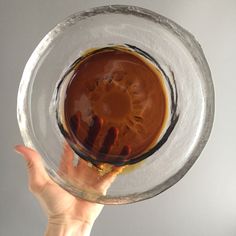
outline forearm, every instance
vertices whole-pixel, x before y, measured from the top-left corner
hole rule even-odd
[[[64,223],[51,222],[49,221],[45,235],[46,236],[89,236],[91,231],[92,226],[86,223],[80,222],[62,222]]]

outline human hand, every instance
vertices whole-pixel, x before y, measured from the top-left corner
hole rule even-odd
[[[15,146],[16,151],[24,156],[25,161],[27,162],[29,181],[29,188],[39,201],[42,207],[45,211],[48,217],[48,226],[46,234],[48,236],[57,235],[74,235],[80,233],[80,235],[89,235],[94,222],[102,210],[103,205],[86,201],[73,196],[51,180],[46,171],[43,164],[43,161],[40,155],[35,151],[22,145]],[[123,169],[119,168],[115,168],[110,172],[101,176],[96,168],[88,165],[86,161],[81,158],[76,166],[73,165],[73,153],[71,149],[68,145],[65,145],[64,152],[61,161],[60,170],[67,174],[68,178],[75,180],[80,184],[101,193],[105,194],[107,190],[116,177],[116,175]]]

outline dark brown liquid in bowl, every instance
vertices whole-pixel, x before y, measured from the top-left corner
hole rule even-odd
[[[140,155],[146,151],[156,143],[164,127],[167,116],[167,98],[162,76],[158,69],[153,66],[149,61],[135,52],[121,47],[112,47],[91,51],[73,65],[73,74],[66,90],[66,94],[64,104],[64,112],[67,129],[71,138],[71,142],[81,144],[88,150],[94,154],[99,161],[114,161],[123,159],[128,160]]]

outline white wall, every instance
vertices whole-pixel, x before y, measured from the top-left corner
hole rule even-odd
[[[172,19],[193,33],[202,45],[211,69],[216,91],[216,114],[213,130],[209,141],[200,158],[184,178],[172,188],[153,199],[131,205],[106,207],[93,229],[92,236],[117,235],[153,236],[236,236],[236,108],[236,1],[204,0],[193,1],[189,0],[170,1],[172,0],[106,1],[52,0],[48,1],[32,0],[0,0],[0,120],[0,223],[0,236],[11,236],[15,235],[24,236],[31,235],[42,236],[46,225],[46,219],[37,202],[27,189],[27,175],[24,161],[12,151],[14,145],[22,142],[19,132],[16,119],[16,98],[18,86],[25,63],[36,45],[40,40],[55,24],[74,12],[90,7],[108,4],[133,4],[153,10]]]

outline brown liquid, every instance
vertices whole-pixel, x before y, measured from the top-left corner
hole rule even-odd
[[[73,67],[73,74],[66,90],[66,94],[64,104],[65,120],[70,139],[75,145],[79,143],[95,155],[97,160],[106,162],[124,161],[129,160],[145,152],[156,143],[164,127],[167,116],[167,98],[161,74],[155,67],[142,56],[135,52],[119,46],[91,51],[81,59],[76,62]]]

